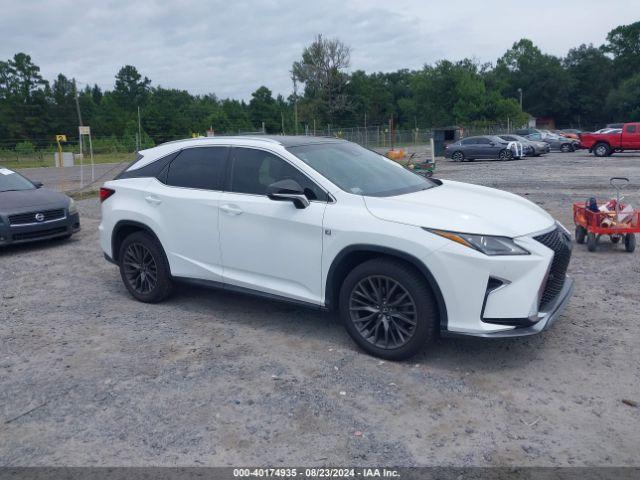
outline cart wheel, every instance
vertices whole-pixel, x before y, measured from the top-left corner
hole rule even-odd
[[[620,236],[614,235],[615,236],[610,236],[610,239],[613,244],[618,244],[621,238]]]
[[[636,243],[636,239],[634,233],[630,233],[625,235],[625,247],[626,251],[632,253],[635,249]]]
[[[587,243],[588,251],[592,252],[596,251],[598,241],[598,237],[593,233],[589,232],[587,236]]]
[[[577,225],[575,229],[575,238],[577,243],[580,244],[584,244],[585,242],[586,237],[587,233],[586,229],[580,225]]]

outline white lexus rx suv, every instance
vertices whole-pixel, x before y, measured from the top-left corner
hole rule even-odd
[[[168,143],[140,152],[136,161],[101,189],[102,215],[99,239],[106,258],[118,265],[124,285],[135,299],[151,303],[166,299],[176,282],[188,282],[250,293],[324,309],[337,309],[347,330],[358,345],[371,354],[388,359],[403,359],[415,354],[439,333],[492,337],[508,337],[535,334],[549,327],[567,303],[574,283],[566,274],[571,254],[571,235],[544,210],[515,194],[458,182],[424,178],[376,153],[344,140],[303,136],[198,138]]]

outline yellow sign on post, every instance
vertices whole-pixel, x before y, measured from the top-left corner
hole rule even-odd
[[[62,149],[61,142],[67,142],[67,140],[66,135],[59,134],[57,135],[56,136],[56,140],[58,148],[58,165],[59,167],[63,167],[63,154]]]

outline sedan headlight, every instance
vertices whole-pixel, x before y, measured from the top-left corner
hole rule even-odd
[[[527,255],[531,253],[519,246],[510,238],[501,236],[495,236],[471,234],[430,229],[424,229],[432,233],[448,239],[465,246],[476,250],[489,256],[512,255]]]
[[[70,215],[77,213],[77,207],[75,201],[71,198],[70,197],[70,202],[68,206],[68,211]]]

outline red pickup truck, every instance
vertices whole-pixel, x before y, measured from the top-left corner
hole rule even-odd
[[[580,148],[587,149],[599,157],[609,156],[615,152],[620,152],[628,150],[640,150],[640,122],[624,123],[621,133],[586,133],[580,134]]]

